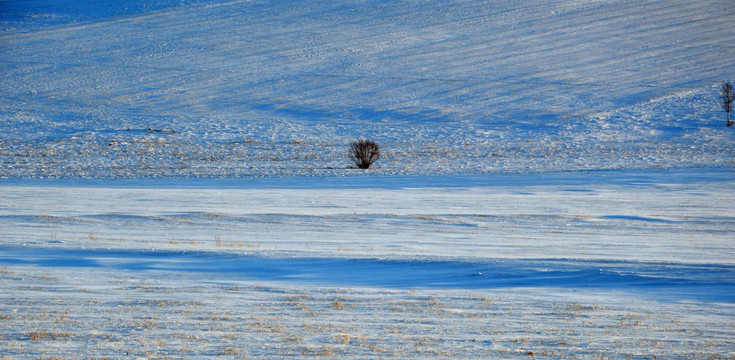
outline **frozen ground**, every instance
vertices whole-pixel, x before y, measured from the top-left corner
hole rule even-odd
[[[112,1],[0,0],[0,358],[492,358],[735,359],[735,161],[735,136],[717,102],[717,84],[732,77],[735,5],[729,0],[683,1],[449,1],[131,0]],[[347,168],[346,144],[360,136],[376,139],[385,156],[368,172]]]

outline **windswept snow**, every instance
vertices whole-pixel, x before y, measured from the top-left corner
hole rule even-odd
[[[658,172],[637,173],[571,174],[424,177],[424,183],[407,177],[335,179],[331,181],[273,180],[251,185],[227,181],[177,182],[134,182],[68,183],[16,186],[14,181],[1,188],[0,203],[9,206],[0,216],[3,236],[9,244],[57,248],[94,248],[186,250],[220,249],[242,253],[289,252],[325,257],[331,256],[393,258],[421,256],[452,258],[509,258],[574,259],[727,264],[735,265],[732,243],[733,221],[733,193],[722,190],[734,186],[731,171],[689,172]]]
[[[423,177],[334,178],[321,181],[313,178],[260,180],[253,183],[229,180],[4,182],[0,187],[0,284],[0,346],[10,358],[62,356],[174,358],[283,357],[310,358],[409,358],[529,358],[598,357],[609,358],[732,358],[735,347],[735,255],[732,244],[735,225],[732,192],[722,191],[735,185],[730,171],[572,173],[568,174]]]
[[[10,6],[0,36],[0,176],[8,178],[102,178],[350,175],[345,145],[358,136],[371,137],[383,146],[385,156],[373,173],[401,174],[481,173],[609,169],[732,167],[733,136],[717,103],[717,84],[733,76],[731,55],[735,54],[732,1],[560,1],[489,2],[476,1],[389,2],[368,0],[331,2],[243,1],[170,1],[153,6],[142,1],[77,17],[60,10],[56,21],[43,15],[54,8],[22,11]]]
[[[255,0],[0,0],[0,359],[33,358],[489,358],[732,359],[735,355],[735,195],[735,138],[716,99],[719,82],[733,78],[735,4],[730,0],[595,1],[365,0],[325,1]],[[379,142],[383,156],[369,172],[349,168],[347,144],[360,136]]]

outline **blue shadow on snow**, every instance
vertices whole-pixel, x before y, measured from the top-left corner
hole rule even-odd
[[[207,252],[134,251],[112,250],[58,250],[31,248],[0,248],[0,265],[30,265],[51,268],[108,268],[117,270],[141,272],[158,271],[212,275],[223,281],[234,280],[282,282],[321,286],[377,287],[403,289],[417,288],[482,289],[525,287],[530,288],[558,288],[636,291],[656,298],[675,299],[695,299],[735,303],[735,266],[727,265],[584,260],[568,259],[500,259],[467,261],[459,260],[415,259],[400,260],[298,257],[273,257]]]

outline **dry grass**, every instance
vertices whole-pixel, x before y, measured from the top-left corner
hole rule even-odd
[[[64,341],[73,336],[73,334],[66,332],[57,332],[36,331],[25,334],[24,337],[31,341]]]
[[[723,358],[735,343],[718,335],[732,319],[722,318],[719,327],[711,322],[717,318],[706,318],[713,332],[676,314],[677,305],[635,303],[615,303],[607,304],[573,301],[539,301],[537,295],[512,292],[459,293],[421,290],[405,291],[348,291],[341,289],[298,289],[286,287],[189,285],[159,279],[128,287],[112,286],[91,291],[93,299],[72,294],[46,293],[51,296],[24,297],[33,291],[13,282],[8,283],[22,300],[4,302],[8,306],[18,308],[17,316],[0,316],[0,326],[8,336],[0,337],[0,344],[13,357],[42,358],[46,343],[62,343],[70,349],[83,344],[98,344],[86,356],[115,358],[121,354],[140,357],[198,357],[207,353],[236,358],[289,357],[321,358],[368,357],[433,358],[524,358],[535,357],[574,358],[580,356],[622,358],[639,356],[664,358],[681,353],[696,358],[706,357]],[[61,283],[68,283],[73,277],[61,277]],[[76,356],[61,349],[60,356]],[[29,326],[48,330],[26,330]]]

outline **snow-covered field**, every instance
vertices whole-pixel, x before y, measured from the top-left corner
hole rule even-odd
[[[337,1],[245,0],[163,1],[127,0],[106,7],[95,1],[3,0],[0,39],[0,178],[218,177],[259,176],[349,176],[346,143],[362,135],[383,144],[385,156],[373,172],[387,175],[666,168],[733,167],[733,132],[725,127],[725,114],[716,102],[719,82],[733,78],[735,7],[730,0],[684,1],[493,1],[462,0],[408,1],[359,0]]]
[[[434,1],[138,0],[102,1],[0,0],[0,358],[583,358],[644,359],[735,359],[735,130],[727,127],[716,94],[721,81],[733,78],[735,4],[730,0],[682,1],[503,1],[453,0]],[[347,143],[358,137],[369,137],[382,145],[383,157],[369,172],[348,168]]]
[[[313,357],[484,358],[540,357],[665,358],[732,358],[735,354],[735,220],[733,186],[731,171],[671,171],[528,175],[345,178],[320,181],[308,179],[276,179],[247,182],[220,180],[197,181],[7,182],[0,186],[0,237],[0,278],[4,291],[0,296],[0,344],[9,358],[50,356],[187,358],[243,356],[249,358]]]

